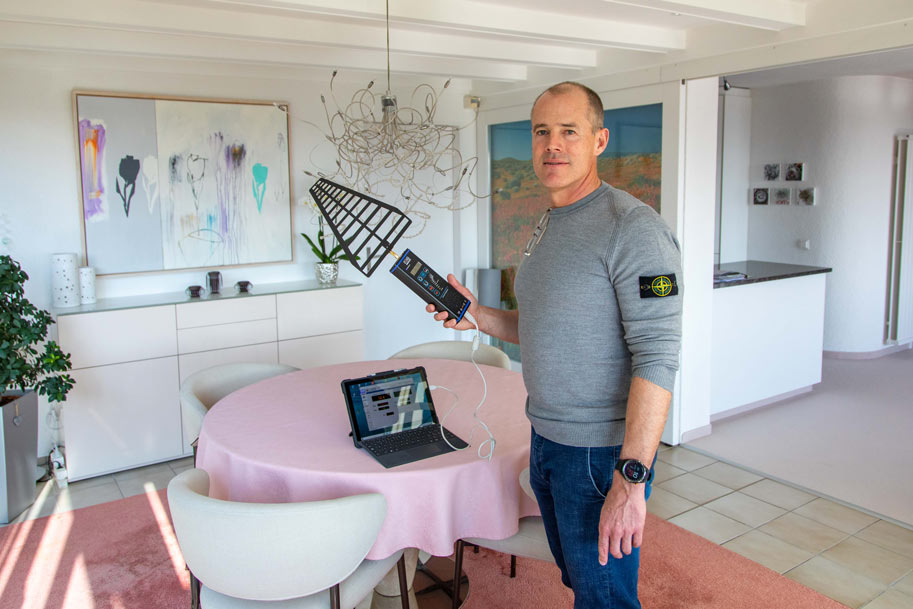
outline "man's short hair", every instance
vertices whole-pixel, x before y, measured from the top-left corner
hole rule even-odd
[[[548,93],[556,95],[566,94],[576,89],[584,93],[587,99],[593,132],[597,131],[604,128],[604,109],[601,99],[597,93],[590,88],[580,83],[569,81],[565,81],[554,85],[539,94],[533,104],[533,108],[541,97]]]

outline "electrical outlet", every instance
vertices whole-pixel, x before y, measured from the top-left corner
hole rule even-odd
[[[481,104],[481,99],[479,96],[469,95],[465,95],[464,98],[464,108],[478,110]]]

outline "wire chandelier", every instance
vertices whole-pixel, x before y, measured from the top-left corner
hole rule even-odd
[[[431,216],[424,206],[454,211],[468,207],[480,197],[472,190],[472,178],[478,163],[477,156],[464,159],[457,145],[458,132],[473,124],[477,117],[478,105],[473,103],[474,117],[468,124],[459,128],[434,123],[440,97],[450,84],[449,78],[439,90],[428,84],[420,84],[412,91],[411,106],[400,106],[391,88],[389,0],[386,0],[386,67],[387,87],[384,94],[373,91],[374,81],[356,91],[347,103],[339,103],[333,87],[338,70],[334,70],[330,82],[330,101],[321,93],[328,129],[324,136],[336,148],[336,168],[330,172],[305,172],[308,176],[339,181],[358,191],[380,198],[380,190],[392,186],[400,198],[396,205],[414,220],[412,237],[420,235]],[[469,199],[460,204],[459,192]]]

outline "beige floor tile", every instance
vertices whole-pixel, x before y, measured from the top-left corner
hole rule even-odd
[[[653,484],[656,485],[686,473],[686,470],[682,469],[659,460],[657,460],[654,467],[654,477]]]
[[[735,492],[705,504],[705,507],[753,527],[757,527],[784,514],[785,510],[739,492]]]
[[[908,529],[882,520],[880,520],[858,532],[855,536],[890,550],[908,557],[913,558],[913,530]]]
[[[669,519],[670,522],[688,530],[716,543],[721,544],[747,532],[750,527],[703,507],[698,507],[694,509]]]
[[[687,471],[691,471],[712,464],[715,460],[690,450],[677,446],[658,454],[658,459]]]
[[[718,462],[693,471],[693,473],[697,475],[732,489],[736,490],[754,483],[763,479],[763,477],[722,462]]]
[[[690,501],[656,486],[653,486],[650,498],[647,502],[647,511],[657,516],[666,520],[691,509],[697,507],[697,504]]]
[[[145,478],[162,473],[174,473],[169,464],[165,462],[118,472],[113,474],[114,479],[118,482],[138,478]]]
[[[69,482],[67,488],[71,489],[71,490],[79,488],[90,488],[96,486],[100,486],[114,481],[113,475],[105,475],[84,479],[73,482]],[[53,484],[54,488],[56,488],[56,484]]]
[[[658,446],[657,450],[657,454],[664,452],[673,448],[672,446],[661,442]]]
[[[663,519],[667,520],[698,506],[694,503],[658,487],[653,487],[650,499],[647,502],[647,511]]]
[[[754,530],[746,533],[722,545],[723,546],[779,573],[783,573],[812,558],[814,554],[794,546],[772,536]]]
[[[117,480],[117,484],[123,494],[124,497],[128,497],[166,488],[171,479],[177,474],[169,467],[164,470],[149,471],[144,475]]]
[[[819,523],[794,513],[788,513],[760,527],[759,530],[810,552],[818,553],[832,546],[846,538],[848,534]]]
[[[189,464],[191,465],[183,466],[172,466],[175,475],[176,475],[193,468],[193,464]]]
[[[893,590],[889,590],[876,598],[865,606],[864,609],[913,609],[913,597],[907,595]]]
[[[796,513],[836,529],[853,534],[877,521],[878,519],[857,510],[844,506],[823,498],[818,498],[795,510]]]
[[[885,588],[880,584],[854,572],[843,566],[821,557],[817,556],[787,572],[786,576],[852,608],[857,609],[883,592]]]
[[[823,557],[843,565],[858,573],[887,586],[899,579],[913,569],[913,559],[890,551],[855,537],[850,537],[821,554]]]
[[[193,457],[187,457],[185,458],[179,459],[168,462],[168,464],[175,473],[179,473],[189,468],[193,467]]]
[[[815,499],[815,495],[794,488],[769,479],[764,479],[741,489],[742,494],[743,493],[787,510],[792,510]]]
[[[51,496],[39,507],[40,511],[35,517],[41,517],[56,513],[87,507],[120,499],[124,497],[116,483],[112,480],[103,484],[84,488],[64,489]]]
[[[913,596],[913,573],[906,576],[894,585],[893,588],[910,596]]]
[[[687,473],[664,482],[659,485],[663,489],[685,498],[696,503],[701,504],[711,501],[732,492],[729,488],[715,483],[690,473]]]

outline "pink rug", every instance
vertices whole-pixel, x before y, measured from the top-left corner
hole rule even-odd
[[[0,609],[120,609],[149,608],[186,609],[189,605],[189,580],[171,527],[164,490],[5,527],[0,530]],[[649,516],[642,557],[640,596],[645,609],[843,609],[844,606],[721,547],[659,519]],[[518,562],[518,578],[508,579],[509,558],[483,549],[479,554],[466,551],[464,564],[471,583],[466,609],[557,609],[573,607],[572,594],[560,584],[556,566],[522,558]]]

